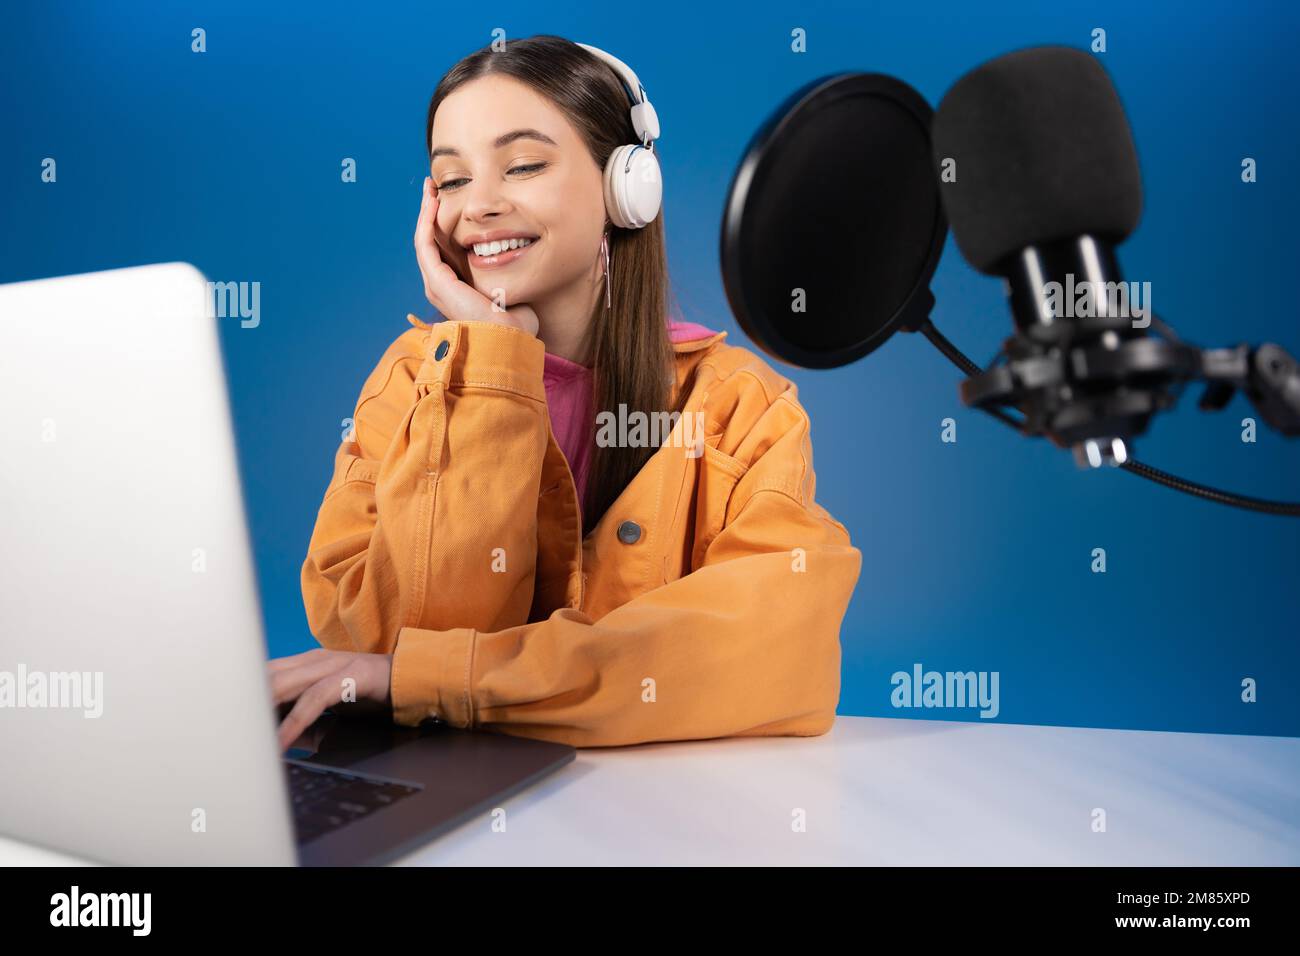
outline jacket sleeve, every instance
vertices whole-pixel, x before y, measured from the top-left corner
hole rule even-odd
[[[391,346],[365,384],[354,413],[354,432],[337,449],[332,477],[319,510],[300,577],[309,627],[322,646],[333,649],[392,654],[403,626],[439,629],[470,627],[491,631],[527,621],[532,603],[537,546],[537,499],[549,431],[543,383],[544,342],[527,333],[491,323],[446,321],[406,332]]]
[[[703,560],[691,573],[638,596],[595,621],[576,608],[559,608],[547,619],[498,630],[402,628],[395,653],[391,689],[396,723],[414,726],[430,715],[462,728],[478,728],[587,747],[730,736],[823,734],[832,726],[840,690],[840,625],[861,570],[861,552],[852,546],[846,529],[816,503],[807,415],[794,404],[778,398],[779,409],[764,418],[784,423],[780,434],[752,435],[748,446],[767,448],[734,487],[728,520],[705,549]]]

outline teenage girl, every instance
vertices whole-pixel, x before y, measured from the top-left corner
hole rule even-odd
[[[634,73],[606,52],[546,34],[479,50],[458,63],[440,80],[428,108],[425,143],[431,158],[414,239],[426,296],[439,315],[430,323],[413,316],[368,376],[356,403],[354,432],[339,447],[301,573],[307,619],[322,648],[269,662],[275,700],[292,708],[279,728],[286,748],[326,709],[385,708],[404,726],[435,718],[453,725],[592,746],[739,735],[817,735],[832,727],[840,686],[839,627],[860,572],[861,556],[844,527],[816,502],[809,420],[792,383],[723,333],[670,317],[656,115]]]

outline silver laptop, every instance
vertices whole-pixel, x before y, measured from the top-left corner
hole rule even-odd
[[[238,471],[217,322],[213,316],[210,284],[191,264],[170,263],[0,286],[0,829],[1,833],[94,860],[126,864],[349,864],[386,862],[407,853],[574,759],[574,748],[504,735],[456,730],[436,722],[405,729],[383,715],[365,719],[327,713],[285,754],[279,753],[266,668],[267,651]],[[333,450],[322,448],[322,469]]]

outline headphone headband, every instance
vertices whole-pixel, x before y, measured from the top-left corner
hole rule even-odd
[[[660,137],[660,127],[656,111],[648,99],[644,89],[636,75],[627,64],[610,54],[596,47],[583,43],[576,44],[610,65],[620,77],[632,101],[630,113],[633,126],[643,145],[649,148],[650,142]]]

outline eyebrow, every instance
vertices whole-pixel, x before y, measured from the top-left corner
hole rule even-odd
[[[499,136],[493,141],[493,148],[499,149],[520,139],[533,139],[554,146],[558,145],[553,139],[540,131],[532,128],[521,128],[510,131]],[[443,155],[460,156],[460,152],[452,147],[437,147],[431,151],[430,162]]]

